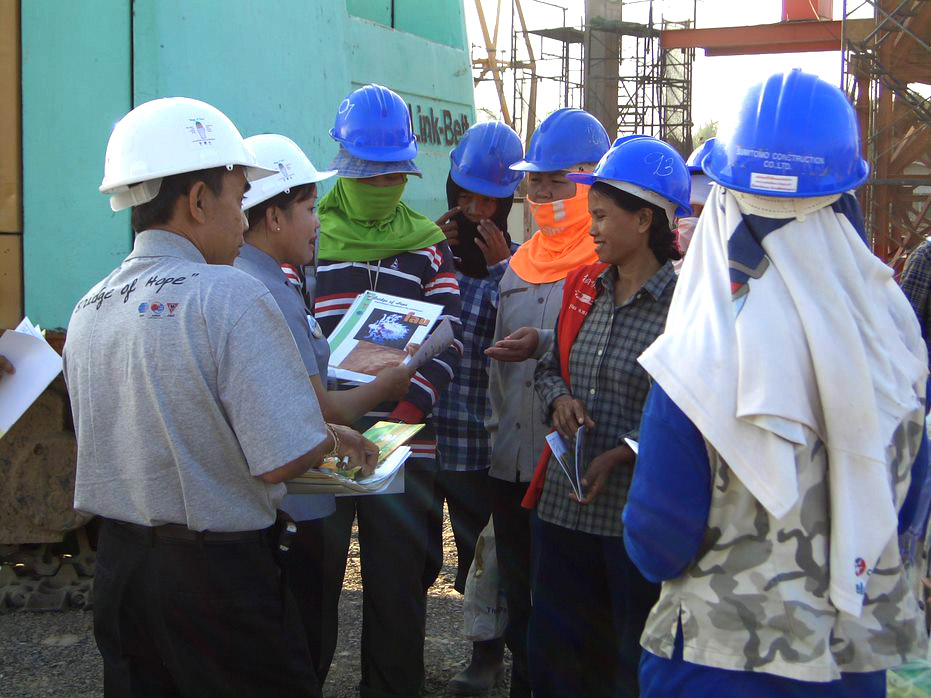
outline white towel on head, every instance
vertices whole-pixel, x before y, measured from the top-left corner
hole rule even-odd
[[[908,412],[923,403],[927,373],[927,354],[914,313],[893,278],[892,271],[871,253],[842,209],[854,205],[850,196],[798,218],[777,219],[743,215],[733,194],[715,184],[694,235],[672,301],[665,331],[639,358],[643,366],[691,420],[756,499],[778,520],[798,499],[794,448],[803,442],[805,426],[813,430],[824,441],[830,465],[831,534],[830,538],[831,600],[838,609],[859,616],[863,598],[853,562],[861,557],[871,570],[885,545],[896,533],[897,515],[886,451],[896,428]]]

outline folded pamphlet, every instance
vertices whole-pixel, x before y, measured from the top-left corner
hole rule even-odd
[[[570,486],[573,492],[580,501],[583,497],[583,489],[581,484],[580,465],[583,461],[584,444],[586,429],[584,425],[579,427],[576,433],[574,449],[570,451],[559,433],[554,431],[546,436],[546,440],[562,471],[569,481]]]
[[[414,355],[409,357],[404,362],[416,370],[444,351],[452,344],[455,339],[451,323],[448,318],[444,318],[437,326],[436,328],[420,346]]]

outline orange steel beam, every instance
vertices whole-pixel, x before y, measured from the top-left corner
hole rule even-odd
[[[783,43],[762,44],[750,46],[742,45],[731,47],[705,49],[705,55],[710,57],[765,54],[819,52],[840,50],[840,42],[828,41],[815,42]]]
[[[708,56],[795,52],[829,51],[841,49],[842,21],[801,21],[749,26],[696,29],[663,30],[659,39],[663,50],[674,49],[703,48]],[[875,25],[875,20],[871,19],[847,20],[846,36],[854,41],[862,40]]]

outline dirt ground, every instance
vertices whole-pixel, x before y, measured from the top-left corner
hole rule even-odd
[[[90,612],[72,611],[59,613],[36,613],[18,612],[0,615],[0,698],[67,696],[71,698],[88,698],[102,695],[102,664],[92,635],[92,620]],[[444,523],[444,566],[437,581],[429,592],[425,652],[426,679],[424,696],[446,696],[445,687],[449,679],[469,662],[471,644],[462,637],[462,598],[453,588],[456,566],[456,552],[448,517]],[[340,603],[340,630],[338,646],[324,690],[324,698],[345,698],[358,695],[359,657],[362,597],[358,546],[354,536]],[[495,698],[507,696],[507,680],[487,695]]]

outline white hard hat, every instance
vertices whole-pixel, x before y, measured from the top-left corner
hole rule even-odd
[[[289,138],[278,134],[260,134],[245,139],[246,146],[255,154],[259,165],[277,172],[274,176],[264,178],[253,184],[245,195],[242,208],[246,210],[294,187],[321,181],[337,174],[337,170],[318,171],[299,146]]]
[[[116,211],[151,201],[158,194],[162,177],[224,166],[230,169],[238,165],[246,167],[246,178],[251,181],[272,175],[274,171],[258,167],[255,156],[246,145],[235,125],[218,109],[202,101],[179,97],[152,100],[137,106],[115,125],[107,146],[104,177],[99,189],[103,193],[111,195],[111,208]]]

